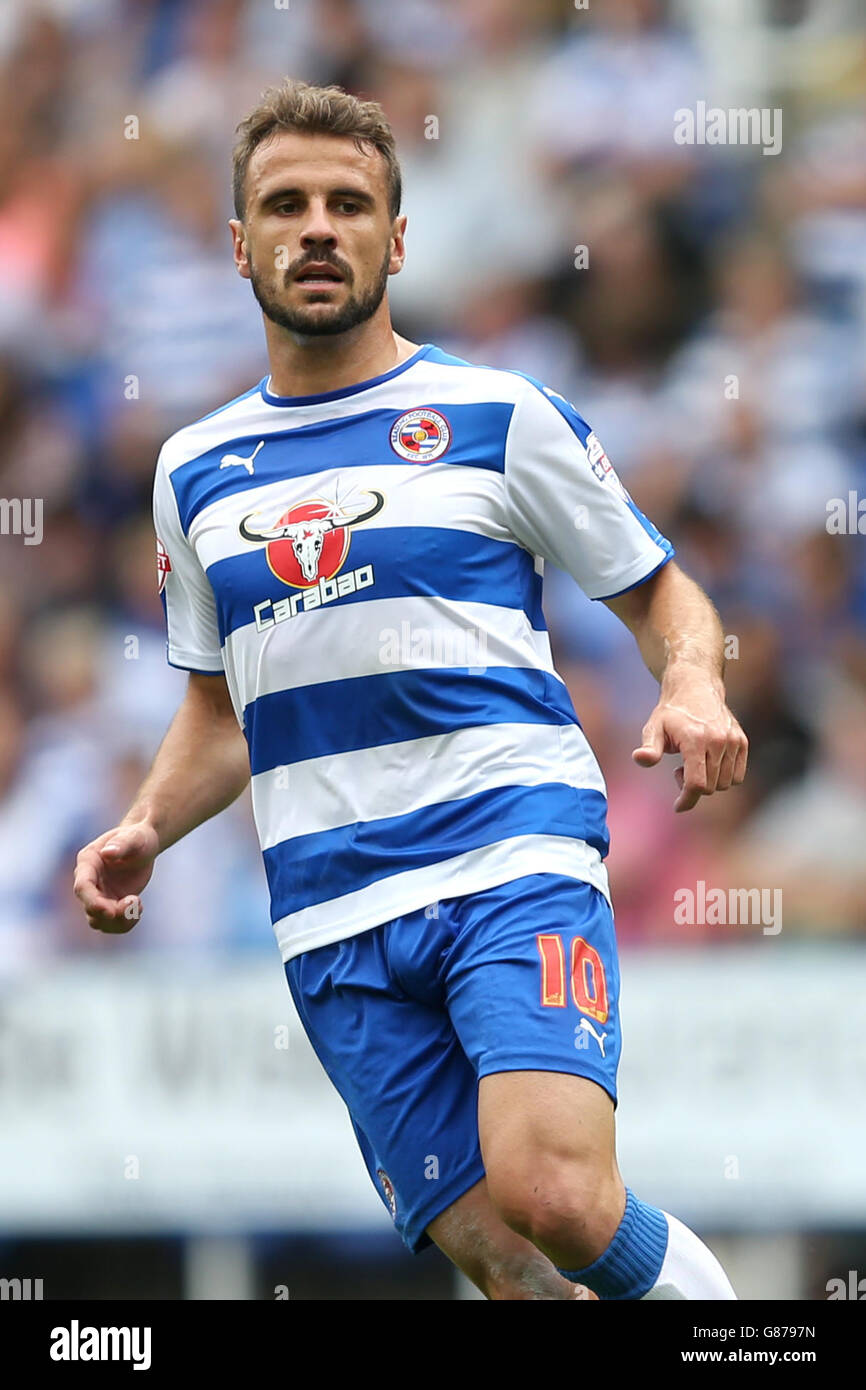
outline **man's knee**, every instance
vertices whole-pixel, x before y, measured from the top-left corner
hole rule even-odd
[[[578,1294],[572,1284],[561,1276],[543,1253],[504,1224],[490,1200],[485,1179],[481,1180],[433,1221],[426,1230],[438,1246],[490,1300],[563,1300],[587,1296],[588,1290]]]
[[[535,1154],[488,1170],[487,1178],[490,1197],[501,1218],[510,1228],[530,1241],[556,1261],[566,1260],[572,1267],[582,1267],[592,1262],[607,1248],[615,1233],[623,1214],[625,1203],[624,1187],[615,1168],[599,1162]]]

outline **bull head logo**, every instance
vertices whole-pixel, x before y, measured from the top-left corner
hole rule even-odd
[[[287,539],[292,542],[292,551],[304,578],[309,583],[315,583],[325,536],[331,531],[351,527],[367,520],[379,512],[384,504],[383,495],[376,491],[371,491],[366,494],[374,499],[372,506],[360,512],[349,513],[344,506],[333,506],[322,516],[281,523],[264,531],[253,530],[248,524],[258,513],[251,513],[241,521],[239,531],[244,540],[257,543],[277,541]]]

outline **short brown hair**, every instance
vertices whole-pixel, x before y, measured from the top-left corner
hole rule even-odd
[[[353,137],[357,149],[363,151],[366,144],[377,149],[385,161],[389,211],[392,218],[400,214],[402,183],[394,137],[382,107],[377,102],[361,100],[335,85],[321,87],[285,77],[281,84],[266,89],[259,104],[237,127],[237,137],[233,152],[233,197],[236,216],[242,221],[246,205],[244,186],[249,161],[256,148],[274,133],[282,130],[303,133]]]

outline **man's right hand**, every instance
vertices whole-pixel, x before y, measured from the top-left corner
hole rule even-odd
[[[85,910],[89,924],[93,929],[112,934],[122,934],[131,930],[139,919],[142,911],[140,895],[151,877],[159,846],[156,830],[148,822],[141,821],[119,826],[99,837],[83,848],[78,854],[73,887]]]

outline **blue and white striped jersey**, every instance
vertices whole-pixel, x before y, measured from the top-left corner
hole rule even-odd
[[[611,597],[644,581],[672,557],[673,549],[630,500],[586,422],[563,397],[520,373],[469,364],[427,344],[392,371],[354,386],[310,397],[274,397],[268,380],[167,440],[157,463],[154,510],[170,663],[199,672],[224,673],[250,752],[253,806],[270,889],[272,920],[284,961],[442,899],[482,890],[531,873],[550,871],[589,881],[607,894],[605,784],[564,684],[553,666],[541,601],[544,558],[569,572],[591,599]]]

